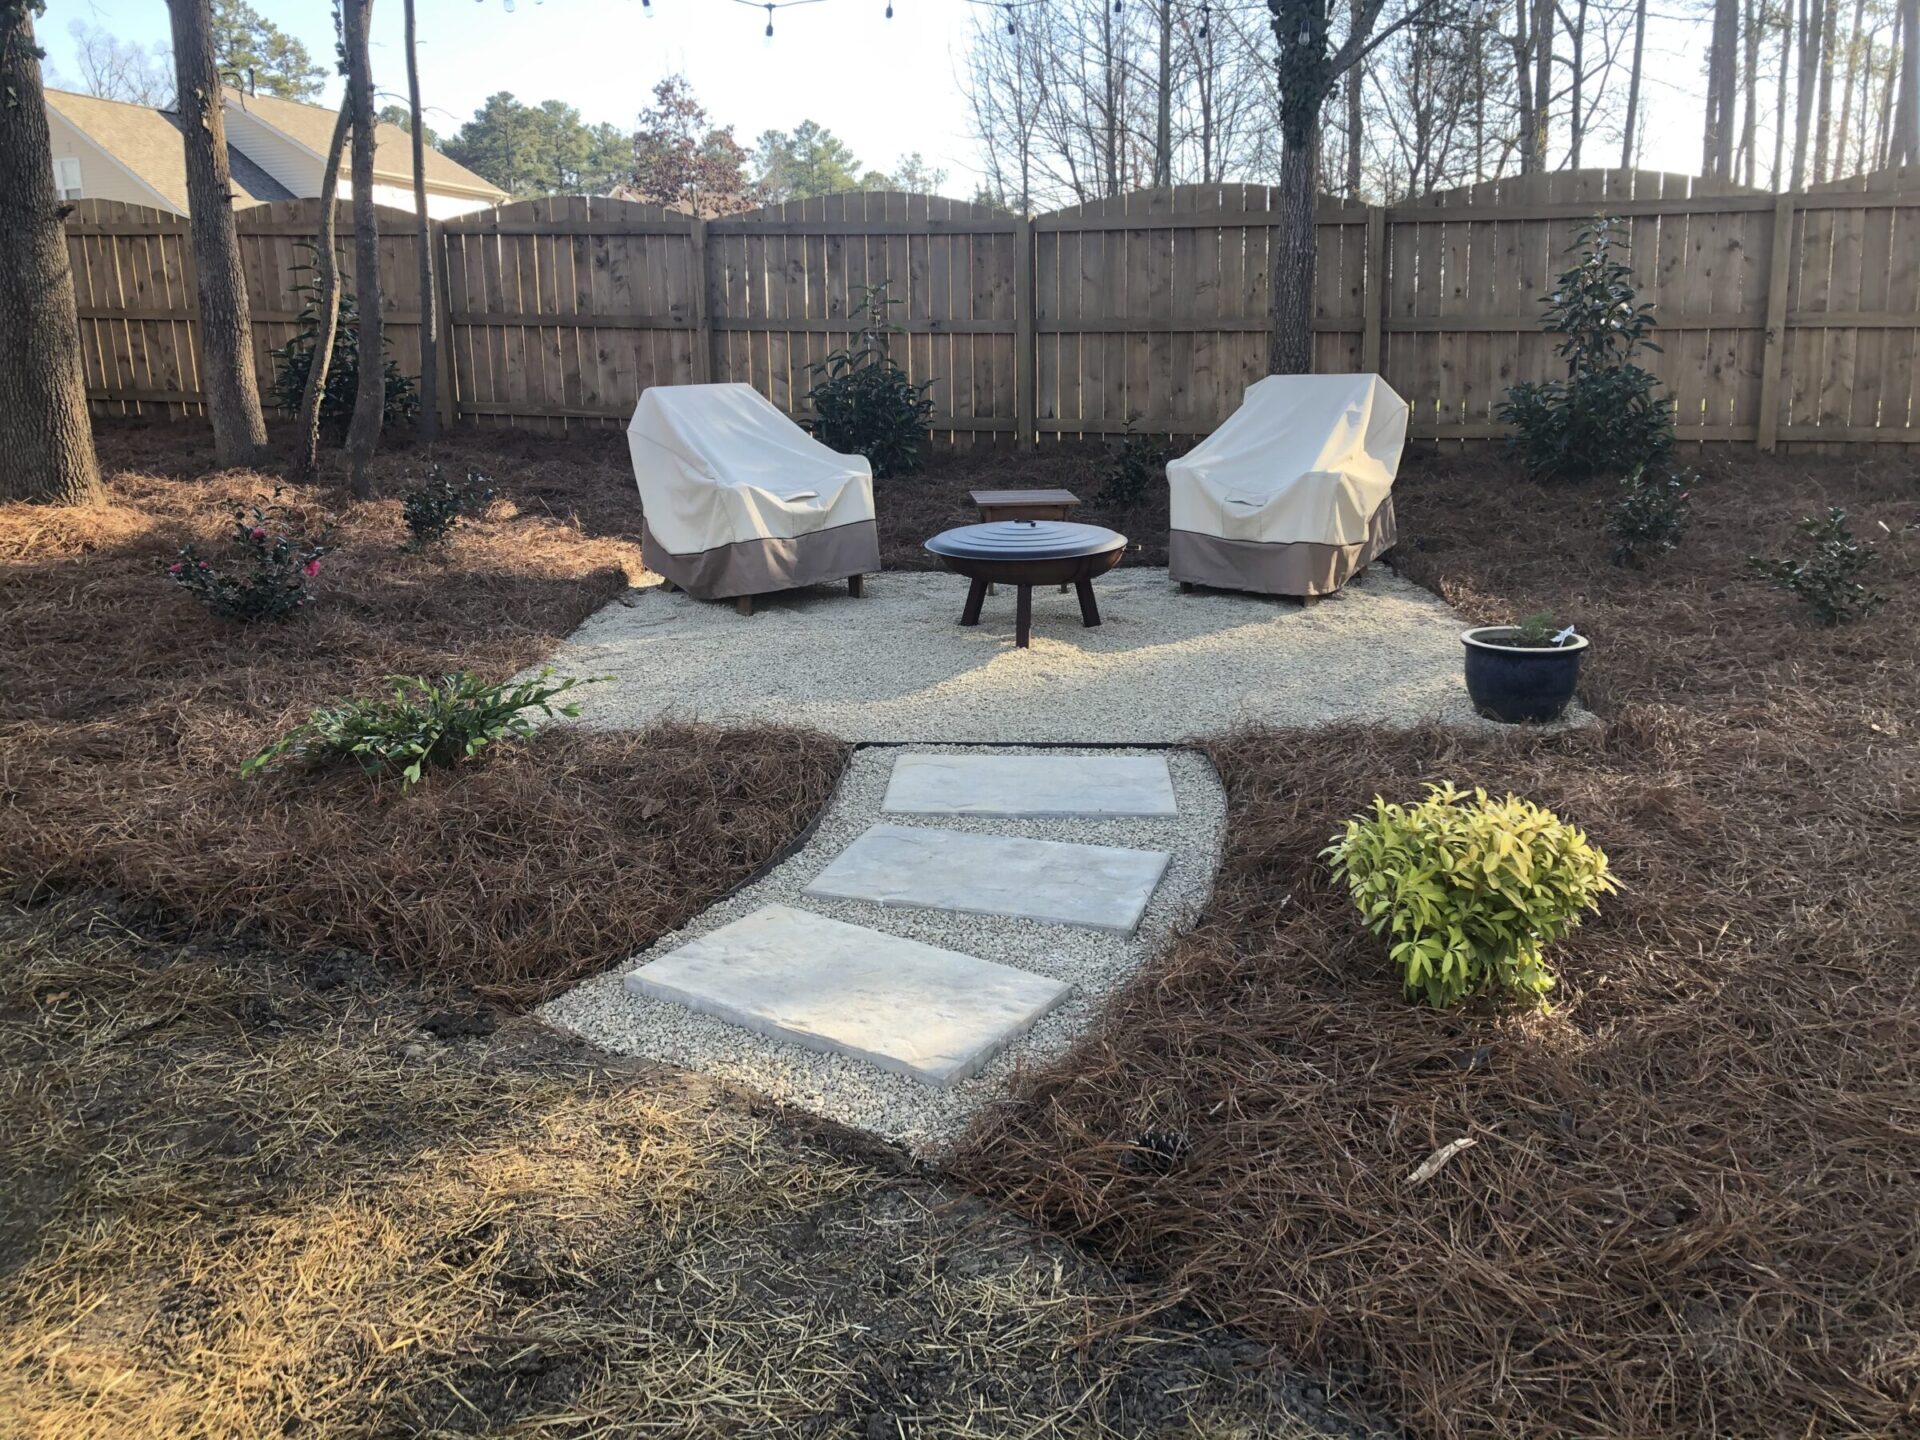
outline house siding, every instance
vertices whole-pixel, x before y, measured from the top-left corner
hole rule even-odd
[[[150,207],[173,213],[179,213],[167,199],[133,176],[55,109],[47,106],[52,157],[73,158],[80,162],[83,198],[95,198]]]
[[[324,160],[291,143],[276,130],[234,104],[229,104],[224,118],[228,142],[295,195],[309,197],[319,195],[325,169]]]

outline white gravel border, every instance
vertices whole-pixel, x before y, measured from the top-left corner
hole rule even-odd
[[[1089,1026],[1108,995],[1192,924],[1211,893],[1225,823],[1226,795],[1210,763],[1199,752],[1044,747],[1017,753],[1166,755],[1180,814],[1160,819],[993,819],[880,813],[895,758],[904,753],[1009,753],[1004,747],[915,745],[857,750],[810,842],[761,880],[705,911],[686,927],[539,1008],[538,1015],[609,1050],[692,1068],[924,1152],[957,1134],[980,1106],[1003,1096],[1015,1066],[1055,1057]],[[772,902],[784,904],[1069,981],[1075,988],[1069,998],[974,1077],[948,1089],[937,1089],[848,1057],[818,1053],[625,990],[623,978],[641,963]],[[1171,862],[1134,936],[1022,920],[902,908],[800,895],[803,887],[870,823],[890,823],[1166,850]]]

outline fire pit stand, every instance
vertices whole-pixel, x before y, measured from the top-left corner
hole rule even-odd
[[[969,525],[945,531],[928,540],[925,547],[951,570],[972,582],[960,621],[963,626],[977,626],[990,584],[1007,584],[1016,587],[1016,646],[1030,647],[1033,587],[1074,585],[1077,593],[1084,627],[1099,626],[1101,620],[1091,581],[1116,566],[1124,553],[1126,537],[1103,527],[1047,520],[1017,520]]]

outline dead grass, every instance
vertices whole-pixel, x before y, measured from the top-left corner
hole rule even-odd
[[[1600,733],[1473,739],[1436,730],[1247,733],[1209,747],[1230,792],[1229,846],[1214,903],[1196,932],[1120,997],[1097,1035],[1020,1087],[1017,1102],[973,1138],[958,1163],[985,1192],[1123,1259],[1146,1264],[1212,1314],[1355,1377],[1375,1403],[1431,1436],[1892,1436],[1920,1428],[1920,1002],[1913,961],[1920,930],[1920,745],[1911,714],[1920,686],[1920,544],[1885,535],[1920,516],[1908,468],[1742,461],[1704,480],[1696,535],[1646,576],[1608,566],[1593,492],[1535,489],[1493,463],[1426,460],[1399,489],[1407,571],[1482,620],[1549,608],[1597,637],[1585,695],[1607,721]],[[1553,1013],[1427,1012],[1401,1002],[1378,944],[1363,933],[1315,856],[1340,821],[1380,794],[1407,799],[1440,778],[1530,795],[1590,830],[1626,886],[1561,952]],[[1781,546],[1792,520],[1831,501],[1847,506],[1888,557],[1877,582],[1895,601],[1870,624],[1831,632],[1806,626],[1789,600],[1741,578],[1742,557]],[[1423,1186],[1408,1176],[1433,1150],[1462,1135],[1479,1141]]]
[[[890,1163],[668,1072],[609,1061],[523,1018],[479,1038],[434,1039],[433,1000],[365,964],[298,967],[247,947],[149,943],[105,912],[74,904],[26,915],[0,910],[0,1161],[9,1196],[0,1218],[0,1410],[8,1434],[62,1440],[132,1437],[437,1434],[763,1436],[1353,1435],[1345,1426],[1304,1422],[1324,1398],[1281,1370],[1264,1347],[1208,1331],[1078,1255]]]
[[[675,725],[641,736],[554,734],[523,751],[436,778],[411,796],[352,774],[242,783],[235,766],[318,704],[375,688],[386,674],[471,670],[500,679],[537,660],[578,622],[642,574],[630,499],[607,488],[597,462],[552,446],[536,459],[466,437],[442,450],[443,462],[492,472],[502,495],[484,520],[462,526],[443,550],[407,556],[397,499],[340,510],[337,488],[289,487],[283,498],[313,531],[331,525],[338,550],[325,561],[316,609],[287,624],[242,626],[211,620],[162,570],[184,541],[219,544],[233,506],[275,487],[269,473],[206,474],[206,437],[176,426],[104,432],[110,504],[81,510],[0,507],[0,874],[19,892],[104,884],[200,927],[248,924],[288,949],[352,948],[507,999],[530,1000],[647,942],[744,879],[798,834],[830,792],[842,751],[825,737],[773,729],[729,734]],[[381,481],[392,490],[421,462],[404,454],[381,457]]]

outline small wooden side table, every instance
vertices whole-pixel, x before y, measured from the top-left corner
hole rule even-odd
[[[1070,520],[1072,511],[1081,503],[1077,496],[1065,489],[1027,489],[1023,490],[975,490],[970,492],[970,499],[977,505],[981,522],[1007,520]]]

